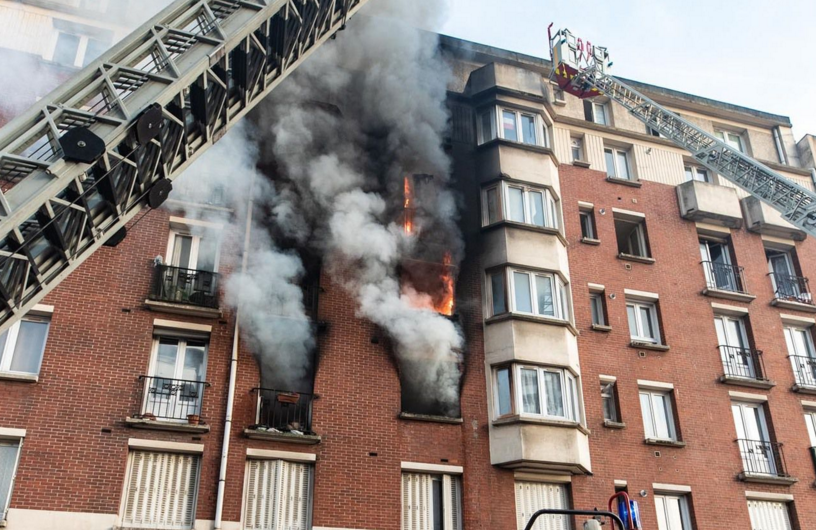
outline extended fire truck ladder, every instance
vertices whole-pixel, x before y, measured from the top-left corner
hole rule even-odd
[[[368,0],[178,0],[26,112],[0,130],[0,332],[24,314],[103,244],[115,245],[125,234],[124,227],[145,206],[158,207],[172,188],[171,182],[328,39],[333,37]]]
[[[606,48],[592,46],[577,39],[568,30],[564,29],[550,35],[550,48],[554,66],[553,75],[560,88],[580,98],[604,95],[623,106],[633,115],[649,127],[690,152],[699,163],[720,175],[780,212],[783,218],[811,235],[816,235],[816,194],[784,177],[697,127],[607,73],[611,65]]]

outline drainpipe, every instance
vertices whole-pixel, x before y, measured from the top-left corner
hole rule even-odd
[[[779,126],[775,126],[772,130],[775,143],[779,159],[781,163],[785,165],[789,165],[787,154],[782,143],[781,138]]]
[[[811,179],[814,186],[814,189],[816,189],[816,168],[811,168],[810,173],[811,171]]]
[[[214,530],[220,530],[222,526],[222,521],[228,459],[231,436],[232,419],[235,395],[238,361],[239,339],[239,326],[240,308],[236,306],[232,353],[229,374],[229,384],[224,427],[224,431],[220,464],[215,513]],[[253,205],[254,177],[250,189],[247,207],[244,244],[241,269],[243,275],[246,271],[249,251]]]

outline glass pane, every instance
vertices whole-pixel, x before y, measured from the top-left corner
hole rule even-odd
[[[443,494],[443,481],[441,476],[434,476],[432,479],[432,500],[431,504],[433,521],[433,525],[431,530],[444,530],[444,524],[443,509],[444,505]]]
[[[515,311],[531,313],[533,312],[530,286],[528,273],[513,272],[513,276],[515,303]]]
[[[594,239],[594,234],[591,217],[588,212],[581,212],[580,217],[582,233],[582,237],[590,238]]]
[[[53,61],[59,64],[73,66],[75,61],[80,41],[80,36],[59,32],[58,39],[53,59]]]
[[[582,140],[578,138],[572,138],[571,141],[571,147],[573,160],[582,160]]]
[[[616,152],[617,160],[617,168],[619,172],[619,178],[625,179],[629,179],[631,178],[629,170],[628,160],[627,153],[620,151]]]
[[[47,322],[26,321],[22,320],[9,371],[38,374],[49,326]]]
[[[512,413],[511,399],[510,378],[510,371],[508,368],[498,369],[496,374],[497,380],[497,398],[498,414],[499,416]]]
[[[612,421],[616,421],[616,416],[614,396],[614,383],[601,383],[601,392],[603,405],[604,419]]]
[[[627,305],[627,313],[630,332],[630,337],[634,338],[639,336],[639,332],[637,326],[635,307],[631,305]]]
[[[95,39],[89,38],[83,62],[83,66],[87,66],[89,64],[107,50],[109,46],[107,43]]]
[[[652,312],[651,308],[647,307],[639,307],[640,317],[640,322],[642,329],[643,337],[648,338],[655,339],[655,335],[653,327],[652,316]]]
[[[628,235],[628,249],[630,254],[637,256],[645,256],[645,252],[644,252],[641,244],[640,229],[640,225],[631,225],[631,229]]]
[[[605,321],[603,311],[603,301],[600,294],[593,294],[590,299],[591,305],[592,323],[596,325],[605,325]]]
[[[561,417],[565,417],[563,393],[561,373],[543,372],[543,376],[546,394],[546,399],[547,415]]]
[[[183,368],[182,379],[196,381],[204,381],[206,345],[205,341],[194,341],[190,340],[187,344],[185,352],[184,364]]]
[[[190,268],[190,259],[192,243],[192,237],[183,235],[175,235],[174,250],[171,263],[174,266],[187,269]]]
[[[696,180],[703,182],[709,182],[708,174],[707,170],[701,169],[702,168],[697,168],[696,173]]]
[[[655,438],[655,433],[653,420],[651,406],[651,400],[648,393],[640,393],[640,399],[642,411],[645,434],[646,438]]]
[[[605,125],[607,124],[606,113],[606,109],[605,105],[599,104],[593,104],[594,118],[595,123]]]
[[[669,429],[668,410],[668,398],[664,395],[652,395],[654,420],[655,424],[655,433],[658,438],[667,439],[671,438],[671,434]]]
[[[178,345],[179,341],[176,339],[161,338],[159,343],[157,355],[155,374],[156,377],[174,379],[175,377],[175,370],[178,351]]]
[[[218,247],[218,234],[214,232],[210,232],[199,240],[199,245],[198,256],[196,265],[196,269],[201,271],[216,272],[216,263]]]
[[[536,137],[536,133],[535,120],[534,116],[526,115],[521,115],[521,123],[522,129],[523,143],[535,145],[537,144]]]
[[[8,336],[8,330],[1,334],[0,337],[0,365],[4,364],[3,363],[4,357],[3,359],[4,354],[3,354]]]
[[[508,188],[509,216],[509,220],[519,222],[525,222],[524,207],[523,190],[520,188],[512,187]]]
[[[685,169],[685,179],[686,181],[690,181],[694,179],[694,174],[693,169],[687,166],[683,169]]]
[[[530,201],[531,219],[532,224],[539,226],[545,226],[544,201],[543,193],[539,192],[530,192],[528,196]]]
[[[605,152],[605,159],[607,174],[608,178],[617,178],[617,172],[615,166],[615,159],[612,150],[607,149]]]
[[[522,398],[522,410],[524,413],[541,414],[540,399],[538,384],[538,377],[537,370],[521,369],[521,376]]]
[[[553,292],[552,277],[537,275],[535,278],[538,309],[538,313],[542,315],[555,316],[555,306],[553,296]]]
[[[488,222],[489,224],[499,221],[498,192],[498,188],[493,188],[486,191],[486,202]]]
[[[502,118],[503,138],[507,140],[514,141],[518,141],[518,137],[516,119],[516,113],[507,111],[502,111]]]
[[[681,511],[681,501],[679,497],[665,497],[666,509],[666,517],[668,524],[668,530],[684,530],[683,525]]]
[[[486,142],[495,138],[493,131],[493,121],[494,113],[492,109],[491,111],[483,113],[481,116],[482,138],[482,142]]]
[[[507,311],[506,304],[504,277],[504,272],[501,273],[497,273],[490,276],[491,283],[493,315],[504,313]]]
[[[816,447],[816,413],[809,413],[805,415],[808,431],[810,439],[811,447]]]
[[[19,442],[10,442],[0,441],[0,517],[3,517],[7,509],[6,502],[9,497],[10,489],[14,473],[14,469],[16,464],[19,447]]]

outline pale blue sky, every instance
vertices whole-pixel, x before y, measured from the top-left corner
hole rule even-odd
[[[816,134],[816,12],[816,0],[449,0],[451,5],[448,21],[439,31],[457,37],[548,59],[546,29],[551,22],[610,50],[616,75],[790,117],[797,142],[805,133]]]

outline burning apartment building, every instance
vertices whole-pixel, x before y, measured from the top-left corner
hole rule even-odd
[[[426,530],[521,529],[539,508],[605,509],[610,495],[623,490],[639,500],[644,529],[755,528],[770,530],[815,527],[816,399],[813,299],[808,284],[816,246],[800,231],[601,97],[581,103],[551,84],[549,61],[413,29],[414,24],[432,25],[438,6],[374,1],[254,111],[176,181],[168,201],[135,217],[122,240],[100,249],[0,339],[0,524],[11,530],[80,529]],[[1,45],[33,82],[3,77],[0,115],[9,119],[128,32],[141,2],[0,0]],[[796,144],[788,118],[637,82],[651,97],[811,190],[814,143],[809,135]],[[579,529],[584,520],[548,515],[535,529]]]

